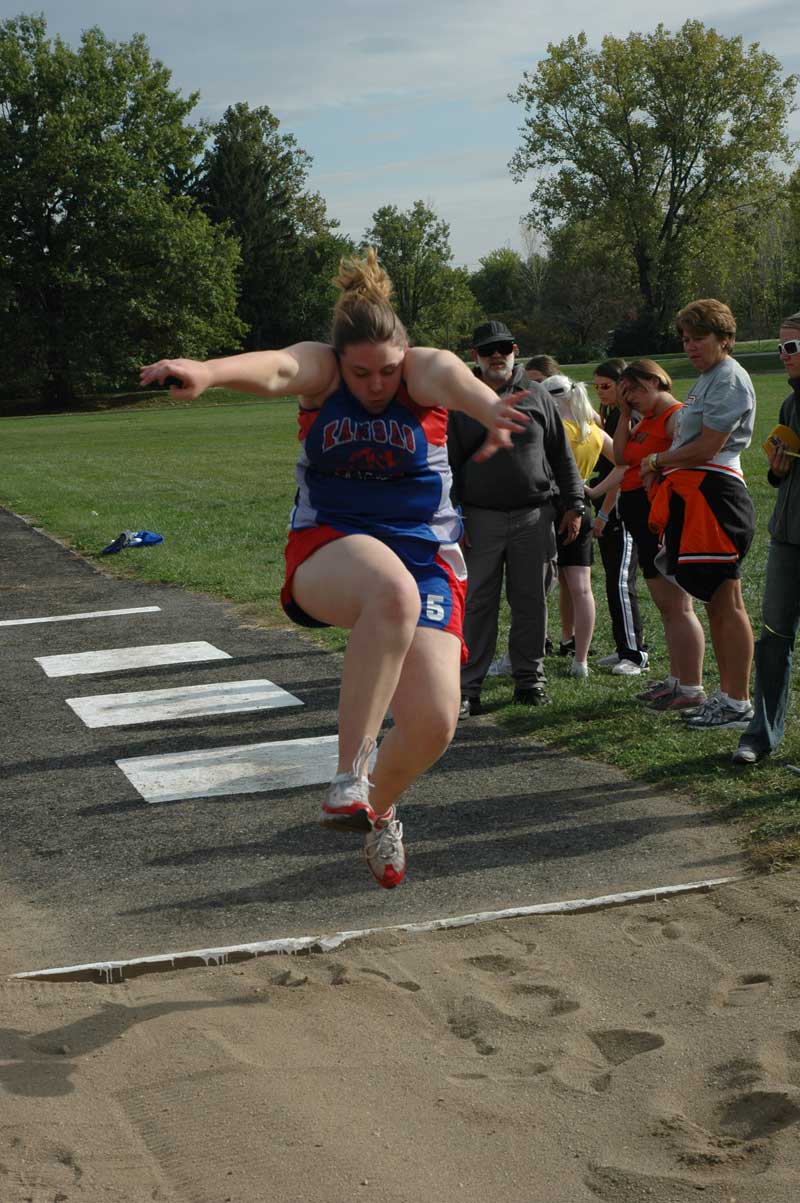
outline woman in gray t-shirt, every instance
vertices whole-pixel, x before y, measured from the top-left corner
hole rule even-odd
[[[755,512],[741,472],[740,453],[750,444],[755,416],[755,394],[750,376],[731,356],[737,325],[728,306],[714,299],[703,299],[684,307],[675,318],[689,362],[701,373],[678,416],[677,430],[670,450],[652,455],[642,467],[646,487],[653,479],[660,481],[651,509],[651,523],[662,531],[663,546],[656,562],[659,570],[705,604],[720,677],[720,689],[692,712],[683,710],[688,726],[694,729],[746,729],[753,712],[749,699],[749,679],[753,653],[753,634],[740,588],[741,562],[751,543],[755,527]]]

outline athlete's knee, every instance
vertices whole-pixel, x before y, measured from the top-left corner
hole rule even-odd
[[[396,625],[401,628],[415,629],[421,612],[421,604],[418,586],[410,573],[404,571],[393,575],[383,577],[369,587],[367,602],[373,619]]]
[[[459,697],[450,700],[440,699],[429,700],[428,704],[418,706],[406,713],[400,721],[405,736],[412,741],[417,751],[424,751],[425,757],[432,762],[440,757],[451,743],[457,728],[459,704]]]

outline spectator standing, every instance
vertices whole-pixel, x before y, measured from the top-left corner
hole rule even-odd
[[[663,680],[655,682],[638,697],[653,709],[668,711],[697,708],[705,699],[702,684],[704,632],[693,610],[691,597],[682,587],[659,572],[656,562],[660,543],[650,524],[650,498],[642,483],[641,466],[651,454],[665,451],[672,445],[681,404],[672,394],[672,380],[660,365],[648,358],[631,363],[623,370],[619,401],[620,419],[614,438],[615,455],[624,472],[618,504],[623,519],[637,546],[639,562],[647,587],[661,616],[669,657],[669,675]],[[632,412],[638,416],[638,423],[632,423]]]
[[[574,653],[569,675],[581,679],[589,675],[587,658],[595,623],[595,604],[591,584],[591,567],[593,556],[592,521],[585,510],[577,538],[567,541],[559,533],[557,558],[559,586],[559,605],[562,630],[561,651],[568,649]],[[610,459],[613,454],[612,441],[599,424],[599,415],[593,410],[584,385],[573,382],[561,373],[545,379],[544,387],[555,401],[583,483],[589,479],[602,452]]]
[[[755,419],[756,399],[752,381],[743,367],[731,356],[737,324],[729,307],[715,298],[696,300],[679,311],[675,320],[688,359],[700,375],[679,412],[672,446],[665,452],[652,452],[642,464],[642,480],[647,490],[654,480],[661,482],[651,504],[650,523],[664,541],[656,563],[660,572],[705,604],[721,685],[694,713],[684,712],[687,725],[694,730],[730,728],[744,731],[754,714],[749,699],[749,679],[753,654],[753,636],[740,585],[742,561],[752,541],[756,514],[742,474],[740,455],[750,444]]]
[[[770,443],[767,454],[769,462],[768,482],[779,491],[769,525],[770,539],[762,607],[762,632],[755,646],[755,666],[754,713],[733,757],[734,764],[751,765],[769,755],[782,740],[789,699],[794,645],[800,621],[800,471],[796,445],[791,449],[786,437],[776,436],[776,441]],[[800,311],[784,319],[780,327],[779,355],[788,375],[791,391],[780,409],[779,423],[793,431],[800,443]]]
[[[610,668],[615,675],[640,675],[648,666],[648,656],[644,643],[637,588],[638,555],[635,543],[621,516],[618,501],[619,487],[617,483],[599,500],[593,530],[599,546],[605,577],[605,591],[616,651],[596,661],[599,666]],[[624,359],[616,358],[600,363],[594,371],[593,384],[600,401],[599,411],[602,427],[612,440],[621,416],[618,406],[622,372],[627,365]],[[595,486],[607,479],[613,470],[614,463],[602,455],[598,462]],[[590,487],[588,494],[594,498],[594,490]]]
[[[523,369],[515,366],[516,345],[508,328],[499,321],[488,321],[476,327],[473,337],[474,374],[503,399],[524,390],[524,397],[513,396],[515,407],[530,418],[523,432],[490,460],[478,462],[473,458],[486,437],[482,426],[465,414],[450,413],[448,444],[453,477],[453,498],[462,508],[468,587],[463,628],[469,656],[461,671],[461,718],[481,713],[481,689],[496,647],[501,589],[504,577],[511,618],[509,644],[515,702],[527,705],[547,704],[543,663],[547,620],[547,596],[555,576],[555,494],[560,494],[560,530],[567,543],[577,536],[585,510],[583,487],[558,413],[547,391],[539,384],[528,380]]]

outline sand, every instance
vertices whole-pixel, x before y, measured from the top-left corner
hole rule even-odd
[[[800,1184],[800,871],[743,880],[704,894],[592,913],[517,919],[425,935],[381,934],[325,954],[267,957],[237,965],[167,972],[112,985],[0,981],[0,1203],[185,1203],[348,1203],[359,1200],[531,1203],[798,1203]],[[0,946],[0,969],[7,970],[26,943],[24,906]]]

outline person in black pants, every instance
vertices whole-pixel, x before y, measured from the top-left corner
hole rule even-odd
[[[605,575],[605,588],[616,651],[597,661],[599,666],[610,668],[615,675],[639,675],[648,667],[648,654],[645,645],[636,584],[638,561],[636,546],[619,513],[617,505],[618,489],[614,489],[598,499],[594,530],[598,542]],[[600,412],[603,428],[612,439],[619,419],[618,392],[622,373],[626,366],[625,359],[616,358],[600,363],[594,372],[593,383],[600,402]],[[593,487],[601,483],[613,470],[613,466],[605,457],[601,457],[592,483]]]

